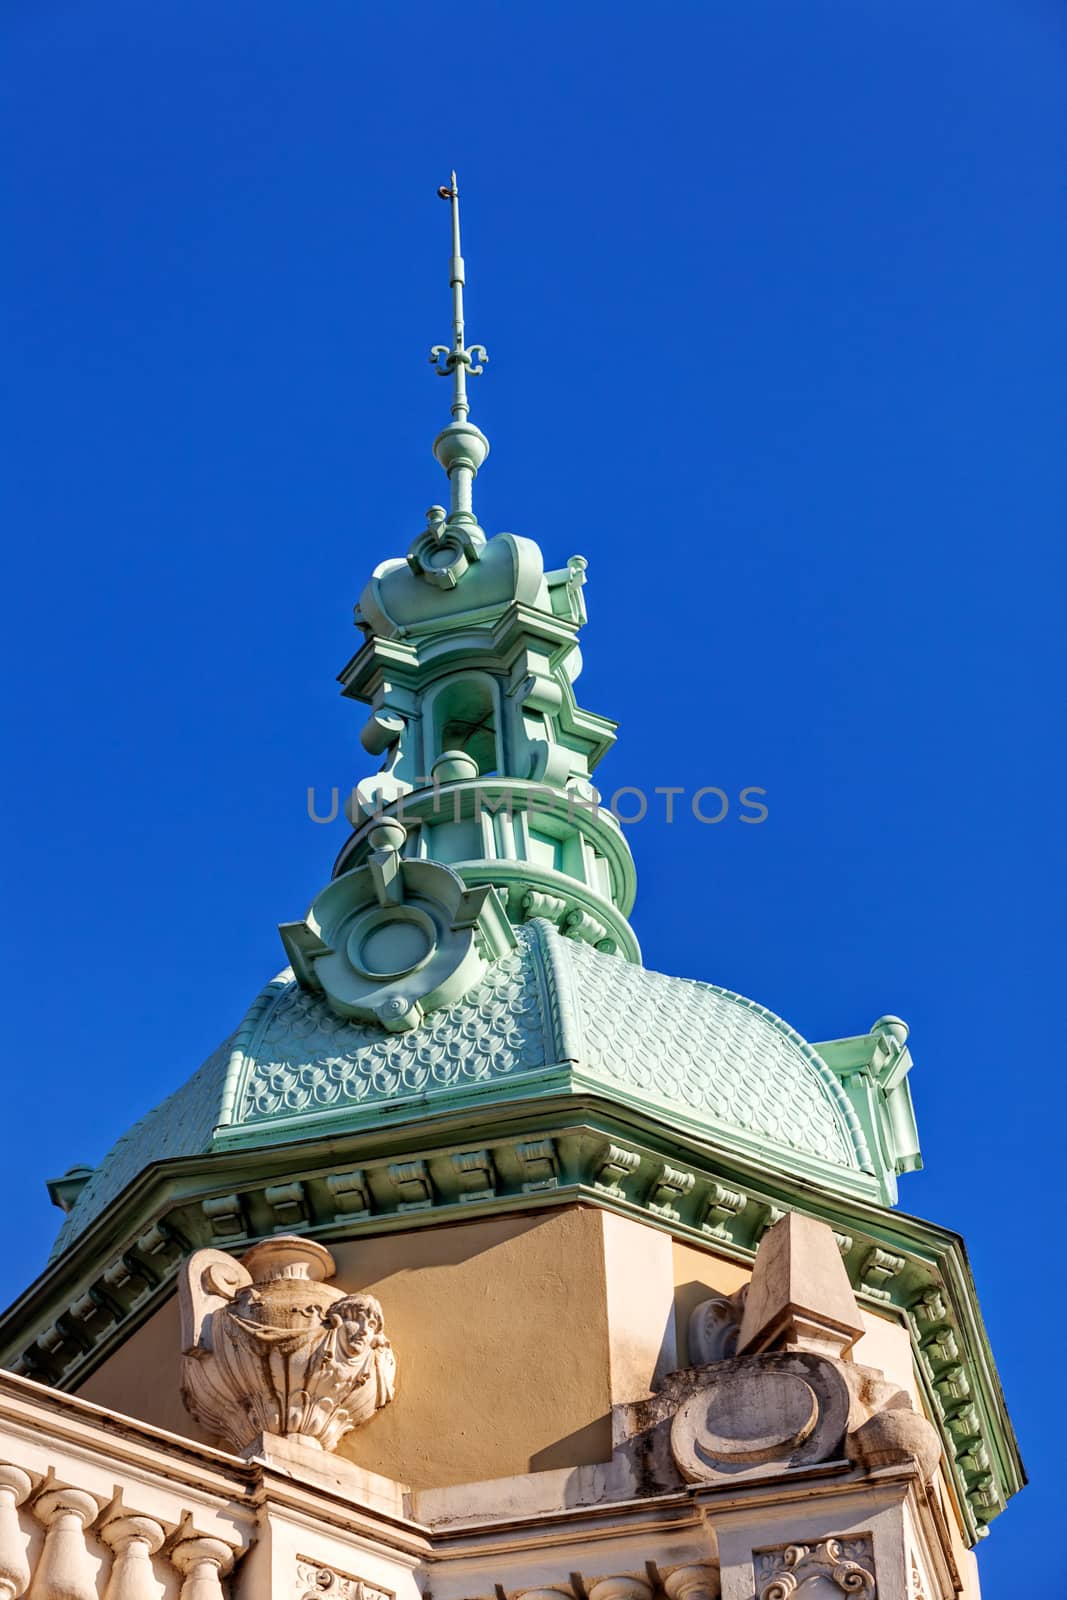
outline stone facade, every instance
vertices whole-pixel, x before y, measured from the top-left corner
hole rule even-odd
[[[747,1600],[819,1593],[816,1577],[849,1593],[906,1597],[916,1574],[929,1600],[974,1593],[972,1563],[953,1536],[936,1432],[892,1376],[824,1350],[825,1323],[846,1321],[863,1349],[865,1321],[842,1282],[839,1251],[829,1228],[787,1216],[772,1229],[758,1252],[747,1304],[764,1308],[763,1325],[748,1342],[758,1348],[671,1373],[657,1371],[653,1336],[641,1334],[640,1285],[625,1282],[625,1265],[641,1266],[641,1241],[624,1236],[612,1242],[604,1293],[618,1308],[606,1360],[615,1382],[605,1460],[420,1491],[336,1454],[337,1432],[307,1430],[307,1406],[276,1407],[280,1368],[245,1362],[230,1373],[226,1416],[185,1379],[184,1399],[201,1422],[209,1414],[239,1455],[131,1420],[11,1375],[0,1379],[0,1593],[81,1600],[142,1600],[173,1595],[186,1600],[278,1600],[281,1596],[410,1597],[429,1590],[447,1600],[528,1600],[549,1593],[560,1600]],[[315,1398],[305,1380],[308,1331],[319,1342],[324,1310],[346,1303],[340,1290],[325,1298],[327,1262],[304,1241],[277,1239],[253,1249],[246,1267],[221,1253],[192,1255],[184,1270],[185,1329],[155,1381],[173,1389],[181,1382],[182,1345],[220,1355],[227,1316],[249,1320],[254,1338],[302,1319],[289,1395]],[[802,1235],[805,1277],[782,1270],[786,1244]],[[432,1336],[401,1356],[414,1362],[433,1359]],[[277,1431],[258,1428],[266,1405]],[[548,1374],[531,1371],[531,1395]]]

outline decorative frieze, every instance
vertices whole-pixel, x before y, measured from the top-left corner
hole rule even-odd
[[[365,1171],[361,1167],[347,1172],[331,1174],[326,1177],[326,1184],[334,1203],[334,1221],[358,1222],[368,1217],[373,1209],[370,1190]]]
[[[945,1298],[940,1288],[929,1288],[912,1302],[909,1311],[918,1326],[942,1324],[948,1320],[949,1314]]]
[[[769,1204],[760,1207],[752,1239],[753,1245],[758,1245],[765,1234],[786,1214],[783,1208]]]
[[[540,890],[527,890],[523,892],[520,888],[517,896],[519,900],[521,917],[525,920],[536,918],[543,918],[558,925],[568,909],[568,903],[564,898]]]
[[[202,1202],[202,1210],[209,1223],[213,1236],[220,1241],[241,1239],[245,1232],[245,1224],[241,1196],[235,1193],[208,1198]]]
[[[116,1312],[102,1294],[92,1289],[73,1301],[67,1314],[71,1323],[85,1342],[87,1348],[91,1348],[96,1339],[117,1321]]]
[[[308,1215],[306,1206],[304,1186],[300,1181],[266,1186],[264,1198],[272,1213],[274,1230],[281,1232],[288,1232],[306,1222]]]
[[[107,1294],[125,1310],[133,1309],[141,1303],[153,1286],[153,1281],[145,1269],[132,1254],[124,1254],[111,1263],[100,1276]]]
[[[976,1408],[972,1403],[958,1408],[948,1419],[949,1430],[958,1443],[966,1444],[981,1437],[981,1422]]]
[[[154,1224],[137,1238],[135,1248],[138,1255],[145,1260],[157,1277],[165,1276],[178,1262],[188,1247],[183,1233],[169,1219]]]
[[[549,1138],[521,1141],[515,1145],[515,1154],[523,1170],[522,1193],[530,1193],[555,1188],[558,1182],[559,1166],[555,1143]]]
[[[888,1300],[892,1297],[887,1285],[903,1271],[907,1264],[905,1258],[878,1247],[873,1247],[862,1260],[859,1270],[859,1280],[866,1291],[876,1298]]]
[[[954,1331],[949,1326],[942,1326],[922,1340],[922,1348],[928,1359],[937,1367],[957,1363],[960,1353]]]
[[[394,1593],[326,1564],[305,1556],[297,1556],[295,1600],[338,1600],[395,1600]]]
[[[402,1212],[406,1212],[429,1209],[433,1204],[434,1196],[433,1186],[428,1167],[423,1159],[390,1163],[386,1170],[387,1179],[399,1197],[397,1209]]]

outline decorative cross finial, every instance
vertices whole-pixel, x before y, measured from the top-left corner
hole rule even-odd
[[[472,375],[480,375],[488,358],[485,347],[480,345],[465,346],[463,292],[465,279],[460,237],[459,194],[455,170],[450,174],[450,185],[438,187],[438,196],[451,202],[452,250],[450,279],[453,298],[453,342],[451,348],[441,345],[433,346],[429,358],[440,376],[452,376],[453,386],[451,413],[454,421],[465,422],[470,411],[466,390],[466,378],[468,369]]]

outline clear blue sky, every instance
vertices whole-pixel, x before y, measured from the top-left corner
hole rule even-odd
[[[359,710],[337,698],[333,677],[355,644],[349,610],[373,562],[404,552],[444,482],[428,451],[447,404],[425,348],[448,335],[446,211],[433,193],[455,163],[464,189],[469,334],[491,348],[473,412],[493,441],[476,502],[486,527],[536,536],[554,565],[578,550],[590,560],[582,701],[623,724],[605,784],[764,785],[771,815],[763,827],[640,824],[630,832],[643,883],[634,920],[650,966],[718,981],[771,1005],[813,1040],[860,1031],[887,1010],[912,1023],[915,1097],[928,1170],[903,1182],[904,1207],[964,1231],[1023,1452],[1036,1482],[996,1525],[981,1554],[989,1597],[1008,1599],[1060,1506],[1061,1447],[1045,1422],[1063,1273],[1051,1240],[1062,1231],[1062,749],[1067,77],[1067,18],[1052,0],[743,0],[648,5],[236,0],[10,0],[2,18],[4,413],[0,511],[7,534],[7,1190],[20,1222],[2,1263],[5,1301],[37,1271],[56,1225],[42,1179],[88,1159],[196,1067],[283,959],[275,924],[303,912],[343,835],[306,820],[305,790],[360,777]]]

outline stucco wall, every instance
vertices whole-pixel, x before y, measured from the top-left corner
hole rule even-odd
[[[339,1285],[372,1291],[384,1304],[388,1332],[399,1357],[398,1397],[366,1429],[349,1435],[341,1450],[361,1466],[406,1481],[414,1487],[438,1486],[608,1460],[611,1452],[609,1371],[602,1214],[594,1209],[572,1207],[533,1217],[492,1220],[335,1246]]]
[[[368,1290],[381,1299],[400,1368],[395,1402],[343,1443],[342,1452],[360,1466],[423,1490],[603,1462],[611,1456],[610,1405],[646,1396],[665,1372],[689,1365],[686,1328],[693,1308],[711,1292],[733,1293],[749,1276],[748,1270],[706,1249],[672,1240],[666,1232],[594,1207],[575,1206],[399,1232],[330,1246],[338,1265],[336,1283],[347,1291]],[[78,1391],[84,1398],[188,1438],[212,1444],[184,1410],[179,1393],[179,1322],[176,1295],[154,1314]],[[898,1323],[864,1312],[867,1331],[854,1350],[857,1361],[876,1367],[918,1399],[908,1333]],[[965,1574],[973,1571],[973,1560],[960,1548],[956,1555]]]
[[[594,1208],[571,1207],[548,1212],[421,1229],[330,1246],[339,1267],[335,1283],[348,1291],[367,1290],[381,1298],[399,1363],[398,1397],[364,1429],[348,1437],[342,1452],[361,1465],[419,1488],[604,1461],[610,1457],[611,1364],[609,1350],[603,1213]],[[185,1411],[179,1395],[179,1322],[175,1296],[159,1310],[81,1386],[79,1393],[88,1400],[199,1441],[210,1442]]]

